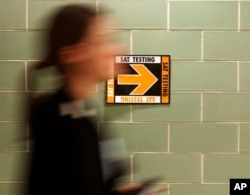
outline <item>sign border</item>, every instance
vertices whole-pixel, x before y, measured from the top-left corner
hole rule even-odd
[[[161,99],[161,103],[141,103],[137,102],[133,103],[129,102],[128,103],[116,102],[115,101],[114,87],[115,83],[114,84],[116,76],[113,75],[112,78],[108,79],[105,83],[105,104],[110,105],[116,105],[114,104],[123,105],[129,104],[140,105],[170,105],[171,101],[171,63],[171,55],[153,54],[152,55],[146,54],[148,55],[141,54],[143,55],[137,54],[130,54],[128,55],[117,55],[112,57],[112,62],[114,66],[115,62],[115,57],[118,56],[155,56],[160,56],[161,58],[166,57],[168,58],[169,64],[169,76],[168,74],[169,80],[169,87],[168,91],[169,93],[168,97],[169,99],[168,103],[166,103],[162,102],[162,90],[161,93],[160,97]],[[111,85],[113,89],[112,92],[110,91],[112,93],[114,94],[113,97],[109,97],[108,95],[109,91],[108,92],[109,88],[109,85]],[[108,102],[109,99],[114,102]],[[114,73],[114,68],[112,70]],[[161,83],[162,81],[162,77],[161,78]],[[162,67],[162,63],[161,61],[161,65]],[[162,75],[162,73],[160,74]]]

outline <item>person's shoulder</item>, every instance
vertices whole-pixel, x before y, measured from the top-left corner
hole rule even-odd
[[[57,113],[57,104],[55,96],[55,93],[51,93],[53,94],[48,94],[33,98],[31,101],[30,113],[30,117],[31,121],[41,119],[47,119],[51,117]]]
[[[55,103],[56,103],[55,99],[55,95],[54,93],[52,94],[48,94],[33,98],[32,101],[32,106],[34,110],[41,109],[47,109],[52,108]]]

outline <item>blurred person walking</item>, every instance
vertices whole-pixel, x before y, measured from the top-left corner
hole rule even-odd
[[[110,58],[117,53],[118,48],[109,42],[109,34],[104,30],[108,28],[109,23],[108,19],[101,15],[97,16],[97,12],[90,7],[79,5],[68,5],[58,10],[53,19],[48,32],[47,53],[47,58],[36,66],[37,70],[52,66],[56,66],[62,76],[62,87],[54,94],[32,99],[30,115],[30,127],[34,144],[32,150],[32,156],[29,180],[29,195],[92,195],[113,194],[112,189],[115,179],[122,173],[118,167],[113,166],[112,174],[110,178],[104,182],[103,173],[97,128],[93,118],[95,114],[93,109],[87,107],[86,101],[91,98],[91,89],[99,82],[105,81],[109,78],[110,62]]]

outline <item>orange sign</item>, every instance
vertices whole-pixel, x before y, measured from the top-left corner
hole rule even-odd
[[[114,68],[117,66],[126,64],[130,70],[129,74],[119,74],[107,81],[106,88],[106,102],[111,104],[120,103],[141,103],[170,104],[170,55],[159,56],[161,55],[153,56],[147,56],[127,55],[125,56],[114,56]],[[116,72],[113,69],[112,72]]]

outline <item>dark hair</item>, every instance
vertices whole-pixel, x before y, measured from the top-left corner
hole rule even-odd
[[[58,57],[58,51],[63,47],[73,45],[77,43],[85,36],[90,24],[95,17],[97,17],[97,13],[95,9],[89,6],[79,5],[68,5],[61,8],[55,15],[50,26],[48,33],[47,45],[48,49],[48,57],[38,64],[36,68],[43,68],[48,67],[55,64],[59,65],[60,61]]]

